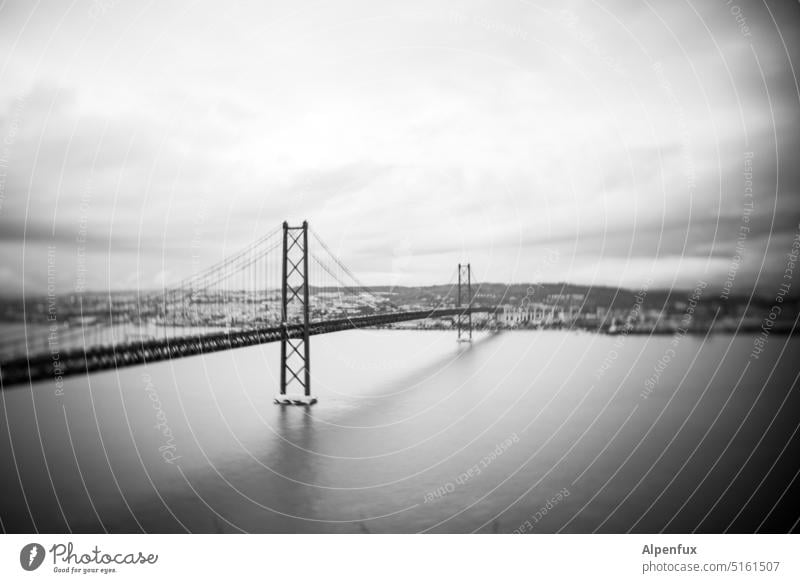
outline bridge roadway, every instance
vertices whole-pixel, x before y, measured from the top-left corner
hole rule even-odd
[[[13,359],[0,364],[3,388],[16,384],[52,380],[58,382],[68,376],[168,360],[274,342],[281,340],[282,326],[216,333],[199,336],[175,337],[113,345],[108,345],[39,354]],[[448,317],[471,313],[495,313],[496,307],[474,307],[469,309],[459,308],[448,308],[383,314],[314,322],[309,323],[309,335],[315,335],[421,319]],[[289,324],[287,328],[289,338],[298,338],[303,336],[303,324]]]

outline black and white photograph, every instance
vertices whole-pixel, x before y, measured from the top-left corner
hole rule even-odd
[[[764,553],[776,536],[800,532],[800,163],[800,4],[794,0],[619,0],[259,1],[0,0],[0,529],[9,550],[1,559],[14,581],[42,565],[39,573],[166,577],[169,551],[204,533],[228,552],[279,543],[314,551],[345,534],[415,535],[344,538],[352,553],[395,543],[424,546],[477,543],[489,545],[498,563],[528,547],[575,544],[627,544],[626,569],[639,578],[691,569],[709,577],[780,581],[800,574],[791,552]],[[725,546],[731,534],[754,550],[713,556],[698,541]],[[603,567],[600,580],[626,580]],[[779,541],[800,551],[793,536]]]

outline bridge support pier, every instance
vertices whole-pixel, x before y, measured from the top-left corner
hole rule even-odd
[[[458,286],[457,307],[461,309],[463,298],[466,298],[466,313],[459,313],[457,317],[458,342],[472,342],[472,321],[471,306],[472,302],[471,281],[471,264],[458,264]]]
[[[310,308],[308,274],[308,224],[305,220],[300,227],[290,227],[287,222],[283,222],[282,285],[281,318],[281,358],[280,393],[275,399],[275,404],[286,405],[313,405],[318,400],[311,396],[310,364],[309,314]],[[289,320],[299,317],[302,327],[299,331],[296,326],[289,328]],[[298,392],[293,385],[300,389]]]

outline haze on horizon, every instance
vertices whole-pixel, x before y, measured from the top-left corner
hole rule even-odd
[[[795,70],[800,9],[796,3],[743,4],[738,14],[725,2],[684,3],[471,1],[438,3],[369,1],[138,4],[112,0],[8,2],[0,4],[0,286],[2,293],[43,293],[48,284],[48,256],[59,293],[72,291],[82,261],[89,290],[151,288],[213,263],[286,220],[310,222],[362,281],[371,285],[426,285],[445,283],[459,261],[470,261],[481,282],[564,281],[592,285],[692,288],[700,278],[719,288],[728,277],[735,254],[742,254],[731,291],[769,293],[782,277],[800,219],[799,94]],[[745,164],[752,164],[752,211],[747,208]],[[737,250],[742,225],[750,229]]]

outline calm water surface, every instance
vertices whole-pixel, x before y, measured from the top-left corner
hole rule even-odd
[[[312,342],[313,386],[320,403],[310,408],[273,405],[277,384],[279,346],[275,344],[68,379],[60,396],[52,382],[3,392],[0,437],[3,527],[8,531],[289,532],[526,532],[789,530],[796,517],[784,505],[798,494],[792,481],[800,461],[797,434],[800,400],[796,389],[798,338],[773,337],[759,359],[750,359],[753,336],[683,337],[671,353],[672,337],[616,337],[577,332],[535,331],[477,335],[474,344],[456,344],[453,332],[365,330],[315,337]],[[657,380],[651,392],[645,391],[646,379]]]

